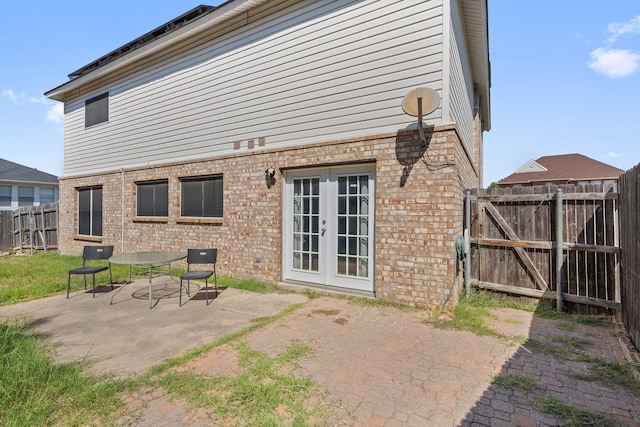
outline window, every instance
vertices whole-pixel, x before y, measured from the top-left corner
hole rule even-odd
[[[40,204],[52,203],[55,201],[54,198],[54,188],[40,188]]]
[[[32,206],[34,203],[34,187],[18,186],[18,206]]]
[[[86,188],[78,189],[78,234],[90,236],[102,236],[102,187],[92,187]]]
[[[9,185],[0,185],[0,206],[8,207],[11,206],[11,190],[13,188]]]
[[[221,218],[223,214],[223,180],[222,175],[193,178],[183,178],[181,181],[181,216],[186,217],[212,217]]]
[[[95,97],[85,101],[85,127],[89,127],[100,123],[107,122],[109,118],[109,93],[104,93]]]
[[[137,183],[137,216],[153,216],[164,217],[168,216],[168,180],[160,180],[156,181]]]

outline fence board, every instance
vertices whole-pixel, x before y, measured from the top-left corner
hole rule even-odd
[[[621,266],[620,278],[621,284],[620,288],[622,308],[622,319],[628,335],[637,348],[640,343],[640,311],[638,301],[640,301],[640,268],[638,260],[640,256],[640,222],[638,210],[640,203],[640,164],[622,174],[619,179],[620,197],[619,203],[620,213],[620,228]]]

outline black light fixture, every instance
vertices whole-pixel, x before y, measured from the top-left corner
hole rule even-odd
[[[265,170],[265,179],[268,188],[275,184],[276,178],[275,179],[276,172],[275,168],[271,167]]]

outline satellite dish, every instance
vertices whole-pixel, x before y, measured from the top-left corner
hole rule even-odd
[[[419,117],[429,114],[437,109],[440,104],[440,98],[437,92],[432,89],[424,87],[419,87],[406,94],[402,101],[402,107],[405,113],[414,116]]]

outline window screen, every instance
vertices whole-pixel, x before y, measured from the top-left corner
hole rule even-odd
[[[85,103],[85,127],[89,127],[93,125],[108,121],[109,117],[109,93],[104,93],[88,100]]]
[[[162,180],[158,181],[137,183],[137,216],[155,216],[164,217],[168,216],[168,180]]]
[[[181,216],[186,217],[214,217],[221,218],[223,215],[223,183],[222,174],[213,176],[194,178],[186,178],[181,180]]]

